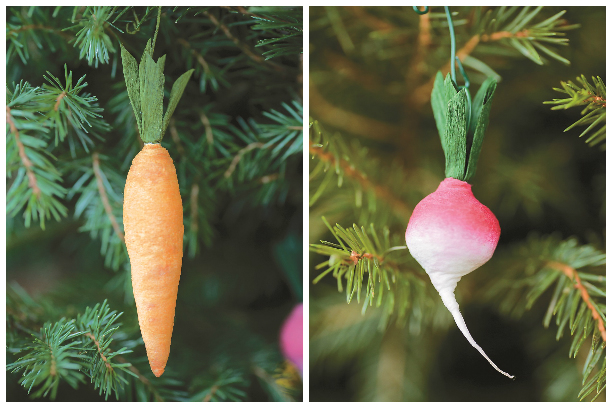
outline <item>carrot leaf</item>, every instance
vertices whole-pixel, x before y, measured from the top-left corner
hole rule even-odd
[[[165,60],[165,56],[160,57],[156,64],[150,55],[146,54],[141,62],[141,85],[140,94],[142,113],[142,124],[143,132],[141,136],[144,143],[158,143],[161,139],[161,135],[163,112],[163,96],[165,77],[164,79],[163,71]]]
[[[467,181],[475,174],[478,160],[480,153],[484,137],[484,133],[488,125],[490,111],[492,103],[492,98],[496,88],[497,84],[494,78],[490,77],[482,84],[472,103],[472,118],[470,122],[470,128],[467,133],[472,136],[472,145],[467,147],[469,150],[466,174],[464,180]]]
[[[165,78],[163,74],[166,56],[164,55],[155,62],[152,57],[153,51],[151,40],[146,45],[141,61],[138,65],[133,56],[121,45],[121,51],[124,73],[129,98],[133,108],[141,137],[145,143],[160,143],[173,113],[194,70],[192,69],[180,76],[173,85],[170,95],[169,104],[165,116],[163,112],[163,102]]]
[[[123,69],[128,95],[135,115],[138,128],[140,134],[143,134],[142,125],[140,91],[138,72],[138,65],[135,58],[120,44]]]
[[[170,95],[169,104],[166,112],[163,119],[163,128],[162,126],[161,137],[165,133],[173,113],[185,89],[194,70],[195,69],[191,69],[179,77],[175,82],[172,87]]]

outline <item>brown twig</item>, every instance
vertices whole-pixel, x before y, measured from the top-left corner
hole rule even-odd
[[[198,205],[199,185],[196,183],[194,183],[191,188],[190,198],[191,210],[191,222],[190,226],[192,231],[197,235],[198,227]]]
[[[380,121],[362,116],[339,108],[328,102],[319,92],[316,86],[311,82],[309,95],[311,114],[317,117],[322,121],[332,124],[336,127],[344,130],[353,134],[373,139],[386,139],[400,133],[400,128]]]
[[[39,198],[41,194],[41,191],[37,183],[36,177],[33,170],[33,164],[27,156],[25,151],[25,147],[21,141],[19,136],[19,132],[17,128],[12,119],[11,110],[7,105],[6,110],[6,120],[9,125],[11,133],[15,136],[15,138],[21,160],[23,164],[26,169],[26,173],[28,178],[28,184],[34,195]]]
[[[364,7],[360,6],[349,6],[345,8],[346,10],[352,12],[357,20],[371,28],[372,30],[380,32],[388,32],[394,29],[395,27],[387,21],[378,18],[369,13]]]
[[[429,14],[424,14],[419,16],[419,33],[417,41],[417,46],[414,60],[410,65],[410,69],[406,78],[408,81],[413,81],[421,76],[426,71],[427,65],[425,61],[425,57],[428,49],[432,42],[431,33],[431,23]]]
[[[278,179],[279,178],[279,174],[278,173],[274,173],[269,175],[264,176],[260,179],[260,183],[262,184],[266,184],[273,181]]]
[[[265,20],[269,20],[269,18],[263,16],[249,11],[244,7],[240,6],[219,6],[222,8],[239,12],[244,15],[256,17]],[[276,16],[275,20],[290,24],[293,23],[288,21],[280,19]]]
[[[112,209],[110,204],[104,187],[101,173],[99,165],[99,157],[97,152],[93,154],[93,167],[95,176],[97,181],[97,185],[103,204],[105,211],[111,222],[113,228],[117,236],[124,242],[125,240],[124,235],[120,228],[116,219],[113,214]]]
[[[265,59],[264,57],[253,52],[249,46],[241,41],[237,37],[233,35],[228,27],[217,19],[214,15],[207,11],[204,11],[203,14],[207,16],[213,24],[220,28],[227,37],[241,50],[250,58],[254,61],[265,66],[272,68],[279,72],[285,72],[285,67]]]
[[[56,28],[44,26],[36,24],[32,24],[26,25],[20,27],[16,29],[10,30],[7,32],[6,39],[12,34],[18,33],[24,31],[35,30],[39,30],[50,31],[68,40],[74,38],[69,33],[56,29]]]
[[[495,32],[489,35],[475,35],[457,52],[456,56],[463,62],[465,58],[471,54],[479,43],[482,42],[498,41],[507,38],[524,38],[529,36],[529,30],[525,29],[516,33],[512,33],[508,31]],[[417,88],[412,94],[410,98],[410,103],[414,105],[423,105],[429,101],[435,78],[435,74],[427,83]],[[439,71],[444,73],[450,71],[450,60]]]
[[[345,56],[325,48],[324,53],[324,57],[326,61],[326,65],[334,71],[355,82],[366,89],[371,91],[375,91],[380,89],[382,85],[381,85],[379,77],[368,72],[363,69],[361,64],[357,64]]]
[[[554,269],[559,270],[565,274],[572,282],[575,282],[574,286],[580,293],[583,300],[591,311],[593,319],[597,322],[597,326],[605,343],[606,340],[606,333],[605,324],[602,316],[600,316],[597,310],[594,306],[590,296],[587,290],[582,283],[577,271],[569,265],[559,262],[553,261],[549,261],[548,266]]]
[[[229,178],[234,172],[236,167],[244,154],[256,148],[261,148],[265,145],[259,142],[255,142],[246,146],[240,150],[238,152],[231,162],[229,167],[224,174],[224,178]]]
[[[201,54],[197,51],[191,47],[190,43],[186,40],[180,37],[177,41],[192,53],[192,54],[203,68],[205,72],[205,73],[210,74],[210,69],[208,64]]]
[[[63,91],[58,97],[56,100],[56,103],[53,110],[58,111],[61,100],[67,95],[66,92],[67,91]]]
[[[171,118],[169,128],[172,140],[173,140],[177,147],[178,152],[181,156],[185,157],[186,153],[184,148],[180,140],[177,129],[176,128],[174,118]]]
[[[98,349],[98,353],[99,353],[107,368],[111,371],[113,371],[113,369],[109,362],[108,362],[106,357],[103,353],[97,340],[91,333],[84,333],[85,336],[91,338],[94,343]]]
[[[215,385],[211,387],[210,392],[206,394],[206,396],[201,400],[204,402],[210,402],[212,399],[215,393],[218,391],[219,387],[218,385]]]
[[[387,188],[373,183],[363,174],[354,168],[350,163],[343,159],[338,159],[332,154],[325,151],[321,148],[313,145],[312,141],[309,140],[309,152],[318,157],[319,160],[330,163],[331,167],[338,165],[343,171],[345,176],[352,178],[360,184],[364,190],[372,190],[382,201],[387,202],[398,215],[405,219],[409,219],[412,211],[402,200],[397,197]]]
[[[211,125],[209,120],[202,110],[201,112],[200,110],[200,119],[205,129],[205,133],[207,142],[212,145],[214,141],[213,138],[213,133]]]
[[[163,399],[156,390],[148,379],[142,375],[138,369],[131,364],[128,368],[132,372],[137,375],[138,379],[151,391],[156,401],[161,402],[165,401]],[[127,360],[120,355],[115,356],[115,358],[118,362],[122,364],[129,363]]]

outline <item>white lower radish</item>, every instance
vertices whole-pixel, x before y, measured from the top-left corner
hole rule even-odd
[[[497,245],[501,231],[498,221],[493,213],[473,196],[470,185],[466,182],[451,178],[447,178],[441,182],[437,190],[423,199],[415,208],[407,227],[406,236],[406,243],[411,254],[427,272],[434,286],[439,293],[445,306],[451,313],[458,327],[473,347],[479,351],[497,371],[513,379],[513,377],[496,366],[474,340],[470,334],[465,323],[454,295],[454,290],[461,277],[473,271],[488,261],[492,256]]]

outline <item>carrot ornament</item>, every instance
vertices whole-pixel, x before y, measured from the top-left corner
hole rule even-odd
[[[172,87],[168,109],[163,116],[164,69],[165,55],[156,62],[152,59],[153,49],[149,39],[139,66],[131,54],[121,46],[123,69],[129,98],[134,111],[140,136],[146,145],[135,157],[128,173],[124,193],[123,219],[126,244],[131,265],[132,283],[140,328],[152,372],[158,377],[163,374],[169,355],[183,254],[183,209],[175,167],[169,153],[160,143],[173,113],[193,71],[189,71],[179,77]]]
[[[432,105],[446,160],[446,177],[435,191],[423,199],[414,209],[406,229],[406,243],[411,254],[426,271],[446,307],[451,313],[458,327],[472,346],[478,350],[497,371],[510,378],[514,377],[498,368],[471,336],[460,312],[454,293],[457,284],[461,277],[475,270],[491,258],[499,240],[501,230],[496,216],[475,198],[467,181],[474,175],[486,127],[496,83],[491,77],[485,81],[471,103],[467,89],[458,89],[449,74],[444,81],[438,71],[432,94]]]

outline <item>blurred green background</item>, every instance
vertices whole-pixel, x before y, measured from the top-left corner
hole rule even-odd
[[[542,102],[564,97],[552,89],[581,75],[606,77],[605,7],[570,7],[562,18],[581,27],[567,32],[569,45],[555,48],[571,65],[550,59],[541,67],[507,46],[480,42],[470,55],[488,64],[500,77],[476,174],[470,181],[475,196],[498,216],[502,232],[497,251],[491,261],[459,282],[457,292],[462,312],[474,338],[500,368],[518,376],[514,382],[494,372],[449,319],[445,329],[426,327],[416,336],[392,323],[385,331],[376,330],[381,311],[372,306],[362,317],[360,303],[346,304],[346,295],[337,291],[335,279],[329,276],[310,288],[310,399],[316,401],[574,401],[581,388],[581,370],[586,354],[570,360],[567,355],[571,338],[568,333],[555,342],[555,324],[546,330],[541,323],[551,295],[550,291],[518,320],[499,312],[495,299],[485,299],[484,287],[505,273],[504,259],[518,256],[510,251],[533,233],[544,235],[555,233],[564,239],[574,235],[581,244],[589,243],[605,251],[605,152],[601,146],[591,147],[578,137],[584,128],[579,127],[564,133],[564,129],[580,118],[580,108],[553,111]],[[419,34],[419,16],[409,7],[310,7],[310,117],[318,121],[329,136],[336,135],[348,145],[365,147],[363,162],[354,161],[355,166],[366,173],[369,181],[390,191],[411,209],[444,178],[444,157],[428,97],[432,87],[427,82],[449,61],[450,51],[448,28],[438,23],[427,30],[429,38]],[[330,223],[388,226],[393,234],[403,236],[409,218],[381,204],[372,215],[358,205],[346,179],[342,187],[328,186],[323,195],[310,209],[310,242],[335,241],[320,218],[324,215]],[[472,38],[475,28],[475,7],[453,7],[458,51]],[[467,67],[473,97],[485,75]],[[321,272],[313,267],[325,260],[320,254],[310,254],[310,282]],[[546,19],[565,8],[545,7],[532,23]],[[430,13],[444,13],[443,7],[432,7]],[[321,180],[311,180],[311,194]]]

